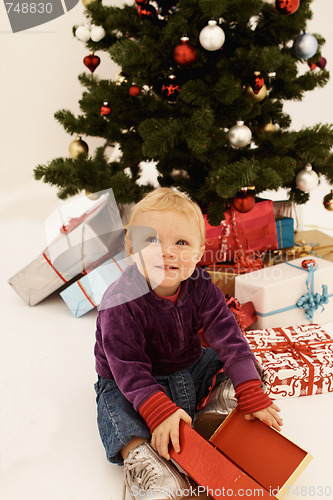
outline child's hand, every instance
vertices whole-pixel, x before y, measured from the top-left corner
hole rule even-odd
[[[163,457],[169,461],[170,457],[168,450],[168,446],[171,438],[172,445],[178,454],[180,452],[179,435],[179,430],[180,420],[184,420],[187,424],[191,425],[192,421],[191,417],[182,409],[179,409],[164,420],[159,426],[155,428],[152,434],[151,444],[154,449]]]
[[[245,414],[244,417],[247,420],[254,420],[255,417],[263,421],[270,426],[274,427],[276,430],[280,431],[283,424],[283,422],[277,412],[280,412],[280,408],[276,405],[273,402],[268,408],[248,414]]]

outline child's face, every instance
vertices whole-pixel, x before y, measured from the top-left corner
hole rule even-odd
[[[180,283],[191,276],[204,251],[204,246],[202,246],[199,228],[194,218],[188,218],[174,211],[150,211],[141,213],[138,217],[134,228],[132,241],[133,247],[132,257],[139,270],[146,278],[156,293],[162,296],[167,296],[176,293]]]

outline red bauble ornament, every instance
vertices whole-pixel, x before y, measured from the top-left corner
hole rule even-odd
[[[109,102],[104,102],[101,108],[100,112],[102,116],[106,116],[110,115],[111,111],[111,109],[108,103]]]
[[[181,66],[186,66],[190,65],[195,61],[197,54],[195,47],[188,42],[189,38],[187,37],[181,37],[181,43],[174,48],[173,55],[175,62]]]
[[[316,64],[320,69],[324,69],[326,67],[327,61],[324,57],[320,57],[320,58]]]
[[[234,209],[241,213],[246,213],[248,212],[254,207],[255,203],[255,198],[253,194],[253,192],[246,190],[242,190],[236,194],[231,203]]]
[[[146,1],[148,0],[135,0],[135,3],[140,6],[148,2]]]
[[[139,95],[140,93],[140,89],[138,85],[134,84],[129,88],[129,94],[133,97],[135,97]]]
[[[86,67],[92,72],[97,68],[100,63],[100,58],[97,56],[93,54],[89,54],[88,56],[84,57],[83,61]]]
[[[288,15],[292,14],[297,11],[300,5],[300,0],[276,0],[275,5],[276,8],[281,14]]]
[[[155,19],[157,16],[157,12],[155,8],[147,2],[148,3],[138,4],[136,6],[137,11],[140,18]]]

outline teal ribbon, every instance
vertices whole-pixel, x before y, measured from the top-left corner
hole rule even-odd
[[[322,286],[322,294],[314,293],[314,275],[317,265],[314,266],[312,263],[309,263],[308,268],[299,267],[287,261],[287,264],[298,269],[309,272],[306,281],[307,293],[301,296],[296,303],[296,304],[279,309],[266,313],[261,313],[256,311],[257,316],[261,317],[265,317],[281,313],[297,308],[301,308],[304,310],[306,318],[309,320],[312,320],[315,311],[320,307],[322,308],[320,312],[324,311],[324,304],[328,303],[330,298],[333,297],[333,293],[328,295],[328,286],[324,284]]]

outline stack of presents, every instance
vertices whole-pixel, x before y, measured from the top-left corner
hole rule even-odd
[[[207,270],[215,283],[222,291],[258,361],[264,368],[267,392],[273,399],[320,394],[333,391],[333,340],[322,325],[333,320],[333,238],[319,231],[295,231],[295,217],[290,203],[259,200],[249,213],[240,213],[231,208],[219,226],[212,227],[206,218],[206,250],[199,265]],[[37,304],[57,290],[75,317],[80,317],[98,306],[107,287],[118,278],[131,261],[124,251],[124,223],[127,217],[126,208],[118,206],[110,190],[97,194],[92,200],[86,197],[78,198],[52,214],[46,223],[48,245],[37,258],[8,281],[16,291],[29,305]],[[312,457],[304,450],[275,430],[258,420],[246,422],[236,407],[207,441],[188,425],[181,425],[182,450],[178,455],[171,450],[172,458],[203,488],[208,497],[217,498],[224,496],[255,496],[259,490],[261,496],[282,498]]]

